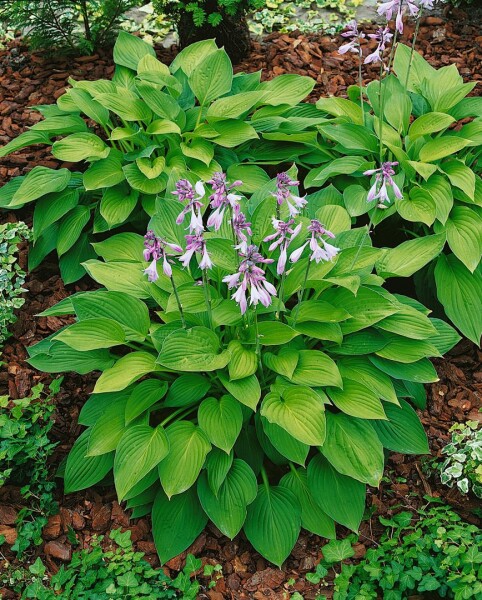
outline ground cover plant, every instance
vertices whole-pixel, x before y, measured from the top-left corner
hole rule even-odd
[[[53,105],[36,107],[46,117],[0,150],[0,157],[33,144],[52,145],[52,153],[57,159],[80,164],[77,171],[36,166],[24,177],[15,178],[0,190],[0,206],[15,209],[35,201],[33,232],[34,243],[29,256],[29,266],[32,270],[53,250],[57,250],[63,281],[70,284],[86,274],[81,263],[94,256],[91,245],[93,234],[103,234],[122,225],[144,230],[158,194],[170,194],[178,180],[190,170],[206,181],[217,170],[260,159],[267,154],[264,148],[248,147],[248,142],[259,137],[250,119],[255,108],[266,107],[289,117],[298,115],[297,105],[312,89],[315,83],[310,78],[294,75],[282,76],[273,81],[260,83],[260,73],[233,75],[232,65],[226,53],[210,40],[194,45],[179,54],[169,68],[156,59],[153,47],[122,31],[114,48],[116,71],[112,81],[71,81],[72,87]],[[247,185],[270,180],[260,168],[252,167]],[[95,127],[89,127],[81,116],[86,116]]]
[[[66,492],[80,490],[100,482],[112,471],[118,496],[138,517],[152,510],[153,534],[162,563],[188,547],[210,519],[227,537],[234,538],[242,528],[255,549],[279,566],[295,544],[301,526],[325,537],[334,537],[334,521],[357,531],[364,511],[366,484],[378,485],[384,467],[384,449],[412,453],[428,453],[425,434],[409,401],[419,403],[424,396],[423,383],[438,379],[428,357],[441,355],[460,338],[448,324],[429,318],[423,306],[405,297],[389,294],[372,268],[382,251],[371,246],[363,228],[352,230],[347,210],[298,196],[293,172],[279,174],[270,183],[271,192],[261,189],[247,197],[241,194],[242,180],[228,182],[224,173],[216,173],[205,188],[201,181],[179,180],[171,197],[159,198],[146,235],[121,233],[95,245],[100,260],[88,260],[84,268],[106,289],[72,295],[42,315],[75,314],[78,321],[30,348],[30,365],[48,372],[102,370],[93,392],[78,420],[87,427],[70,452],[64,472]]]

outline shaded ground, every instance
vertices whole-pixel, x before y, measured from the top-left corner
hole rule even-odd
[[[323,542],[319,537],[303,532],[283,570],[276,569],[253,551],[242,535],[230,542],[210,524],[189,550],[207,562],[222,564],[224,576],[213,590],[204,592],[200,597],[221,600],[225,598],[284,599],[297,589],[306,600],[312,600],[321,590],[304,579],[303,575],[314,568],[321,556],[320,547]],[[27,107],[35,104],[52,103],[62,92],[69,76],[79,79],[110,78],[113,68],[110,58],[105,55],[58,62],[27,54],[18,41],[6,51],[0,52],[0,141],[2,145],[40,119],[40,115]],[[116,502],[113,488],[95,490],[63,496],[59,482],[58,495],[60,514],[51,518],[44,532],[45,544],[36,550],[52,573],[70,557],[72,548],[66,534],[71,526],[80,544],[77,548],[87,547],[93,534],[106,532],[119,526],[130,527],[135,545],[154,566],[158,564],[147,517],[129,522],[128,515]],[[310,75],[318,81],[313,97],[323,94],[344,94],[347,86],[355,83],[357,64],[351,56],[339,56],[336,51],[342,38],[272,34],[262,43],[254,41],[252,57],[236,70],[252,71],[263,68],[265,78],[291,71]],[[3,360],[7,365],[0,373],[0,395],[7,393],[13,398],[24,397],[35,383],[49,381],[49,376],[40,374],[25,364],[26,347],[59,329],[67,320],[59,317],[36,318],[35,315],[71,293],[91,287],[93,283],[86,279],[65,289],[59,277],[56,265],[52,262],[44,265],[29,276],[27,301],[13,330],[13,336],[5,346]],[[441,380],[428,388],[428,407],[421,415],[428,432],[432,451],[436,455],[448,439],[448,430],[454,422],[480,418],[479,410],[482,405],[482,355],[470,342],[462,341],[445,360],[434,361]],[[369,489],[367,501],[372,517],[363,522],[355,559],[363,556],[367,548],[375,543],[381,531],[377,518],[405,507],[416,508],[423,504],[424,494],[441,495],[470,522],[479,522],[471,511],[477,504],[425,476],[419,458],[393,454],[388,462],[386,476],[379,490]],[[465,79],[482,81],[482,26],[470,24],[459,16],[449,23],[430,16],[422,27],[419,47],[434,66],[456,63]],[[80,433],[77,420],[80,409],[91,391],[96,377],[68,374],[56,402],[55,424],[50,436],[58,443],[52,467],[58,465]],[[24,149],[0,161],[0,183],[27,171],[36,163],[54,167],[59,163],[50,158],[47,149]],[[19,489],[6,485],[0,492],[0,530],[13,537],[15,514],[22,506]],[[185,553],[167,563],[167,568],[173,576],[183,565]],[[160,50],[160,58],[167,62],[174,56],[176,49]],[[375,68],[364,72],[367,80],[377,75]],[[21,263],[26,264],[26,249],[21,251]],[[2,220],[13,219],[13,214],[2,215]],[[286,583],[291,577],[296,581],[292,587]],[[28,221],[32,217],[27,212],[21,216]],[[482,84],[474,92],[482,95]],[[322,591],[330,598],[330,590]]]

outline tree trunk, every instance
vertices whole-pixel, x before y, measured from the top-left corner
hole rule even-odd
[[[249,55],[250,49],[250,37],[248,25],[244,14],[234,17],[227,15],[223,15],[223,20],[216,28],[207,23],[199,27],[193,24],[191,13],[183,12],[180,16],[178,24],[178,31],[181,49],[195,42],[208,39],[215,39],[217,45],[224,48],[234,64],[238,63]]]

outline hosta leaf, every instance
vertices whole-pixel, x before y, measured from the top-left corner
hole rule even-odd
[[[373,421],[372,425],[384,447],[392,451],[407,454],[429,454],[429,450],[427,436],[421,423],[416,413],[405,400],[400,400],[400,407],[388,404],[385,409],[389,421]]]
[[[417,361],[412,363],[402,363],[384,359],[376,356],[370,356],[369,359],[379,369],[395,379],[400,379],[410,381],[417,383],[429,383],[438,381],[438,375],[432,363],[426,358]]]
[[[208,483],[208,477],[205,472],[199,477],[197,489],[199,498],[204,510],[211,520],[223,534],[232,539],[239,533],[246,519],[247,506],[252,503],[257,494],[257,481],[254,473],[247,463],[239,459],[235,459],[216,495],[212,491]]]
[[[147,55],[155,56],[155,52],[152,46],[142,40],[138,37],[127,33],[121,30],[118,35],[113,52],[113,57],[116,64],[124,66],[137,72],[138,62]]]
[[[397,334],[411,339],[422,340],[430,338],[437,333],[433,325],[427,317],[416,309],[406,306],[403,310],[377,323],[376,327],[381,330]]]
[[[472,200],[474,199],[475,189],[475,172],[459,160],[454,159],[443,163],[439,166],[446,174],[452,186],[458,187],[460,189]]]
[[[182,407],[191,405],[202,399],[206,395],[212,385],[207,378],[197,374],[184,374],[179,377],[170,385],[168,393],[164,402],[164,406],[169,407]]]
[[[103,479],[112,468],[114,463],[114,452],[97,456],[87,456],[87,452],[88,448],[91,429],[87,429],[80,436],[74,444],[67,458],[64,476],[64,489],[65,493],[70,493],[91,487]]]
[[[275,487],[259,486],[257,496],[253,503],[249,505],[244,531],[249,541],[260,554],[279,567],[289,555],[295,544],[301,528],[301,506],[292,491],[280,486]]]
[[[307,469],[308,485],[313,496],[324,512],[336,521],[354,531],[358,531],[365,507],[366,485],[352,478],[341,474],[321,455],[316,455],[310,462]]]
[[[337,364],[343,377],[349,379],[359,382],[373,392],[380,398],[390,403],[398,404],[397,396],[390,377],[378,369],[365,357],[347,357],[339,360]]]
[[[121,326],[115,321],[105,318],[95,318],[77,322],[69,326],[54,337],[74,349],[81,351],[92,350],[100,348],[107,348],[125,343],[125,333]]]
[[[8,206],[12,208],[35,200],[48,193],[59,192],[66,188],[71,178],[71,173],[68,169],[64,168],[56,170],[41,166],[35,166],[27,175],[23,180],[20,186],[13,195],[13,199]]]
[[[303,528],[322,537],[332,539],[336,538],[335,525],[333,519],[326,514],[317,503],[309,487],[307,473],[306,469],[298,468],[300,469],[293,469],[281,479],[279,485],[292,491],[299,501],[301,508],[301,523]]]
[[[113,367],[104,371],[96,383],[93,392],[98,393],[121,390],[146,374],[159,370],[159,368],[156,364],[155,356],[147,352],[141,351],[134,351],[120,358]]]
[[[214,495],[217,496],[218,492],[228,473],[233,463],[233,453],[228,454],[216,448],[213,448],[206,458],[205,466],[207,474],[207,478],[209,486]]]
[[[307,457],[309,452],[310,446],[301,442],[291,435],[286,430],[275,423],[270,423],[266,418],[262,417],[261,421],[264,432],[275,449],[283,456],[291,461],[304,466]]]
[[[455,154],[470,143],[466,139],[454,136],[443,136],[425,143],[420,152],[420,160],[424,162],[435,162],[435,161],[450,155]]]
[[[426,340],[415,340],[404,337],[391,334],[387,334],[388,344],[375,353],[383,358],[404,363],[413,363],[423,358],[430,357],[438,355],[437,349]]]
[[[206,105],[216,99],[230,91],[232,85],[233,75],[233,71],[231,62],[227,54],[223,48],[207,55],[199,64],[189,77],[189,83],[193,92],[201,105]]]
[[[98,419],[92,428],[91,434],[89,440],[87,456],[94,456],[104,454],[115,450],[125,430],[124,410],[115,411],[113,405]]]
[[[218,336],[212,331],[204,327],[194,327],[186,330],[184,329],[176,331],[167,337],[163,344],[161,351],[157,360],[162,365],[170,369],[181,371],[213,371],[222,368],[228,364],[230,356],[227,350],[219,354],[220,344]]]
[[[430,342],[437,348],[441,355],[443,355],[454,347],[461,339],[461,337],[454,328],[441,319],[432,318],[430,320],[436,330],[437,334],[430,338]]]
[[[266,395],[261,406],[261,413],[270,423],[274,423],[285,429],[288,433],[301,442],[310,445],[322,445],[325,439],[325,417],[323,400],[309,387],[296,386],[285,388],[281,394],[272,391]]]
[[[125,408],[125,421],[127,425],[150,408],[166,394],[168,387],[167,382],[156,379],[149,379],[141,382],[136,386],[130,395]]]
[[[127,428],[117,446],[114,464],[114,479],[119,500],[123,499],[128,491],[154,468],[169,452],[169,445],[164,430],[160,425],[155,428],[142,425]]]
[[[191,545],[207,524],[208,518],[202,509],[197,496],[195,488],[193,488],[170,499],[161,490],[157,493],[152,509],[152,527],[154,540],[158,554],[162,564],[178,555]]]
[[[430,235],[406,241],[394,248],[387,249],[381,258],[376,264],[377,273],[384,278],[393,277],[409,277],[415,273],[439,255],[445,245],[446,237],[444,233],[436,235]]]
[[[57,242],[57,252],[59,257],[66,253],[78,240],[83,229],[90,219],[90,211],[88,207],[84,205],[78,205],[71,210],[62,220],[58,231]]]
[[[451,116],[444,113],[430,112],[418,117],[411,125],[408,134],[412,139],[440,131],[450,126],[456,120]]]
[[[85,374],[91,371],[107,369],[113,364],[113,359],[110,355],[107,350],[103,349],[79,352],[59,341],[55,341],[49,346],[48,351],[31,354],[31,357],[28,361],[30,365],[39,370],[50,373],[58,373],[72,371],[81,374]],[[32,347],[28,351],[32,353]]]
[[[436,209],[435,202],[431,194],[422,188],[412,188],[410,192],[410,198],[405,197],[400,200],[396,200],[395,205],[398,212],[403,219],[412,222],[421,222],[430,227],[434,222],[436,217]]]
[[[128,188],[125,184],[105,189],[100,204],[100,213],[110,227],[123,223],[127,219],[134,209],[137,203],[139,196],[139,191]]]
[[[471,208],[463,206],[454,206],[446,223],[447,241],[451,249],[457,258],[473,273],[480,261],[482,254],[482,218]]]
[[[298,362],[291,378],[293,382],[300,385],[315,386],[333,386],[342,387],[342,380],[335,362],[323,352],[316,350],[300,350]]]
[[[255,374],[242,379],[231,381],[229,379],[224,373],[219,371],[217,375],[220,381],[227,391],[240,402],[255,411],[261,396],[261,387]]]
[[[252,375],[256,372],[258,365],[258,359],[256,353],[252,350],[245,347],[237,340],[232,340],[228,346],[228,351],[230,355],[230,360],[228,364],[229,375],[231,381],[241,379]]]
[[[262,357],[265,365],[271,370],[290,379],[291,379],[298,363],[299,357],[299,352],[288,348],[280,350],[279,354],[275,354],[268,352],[263,353]]]
[[[227,453],[231,451],[241,430],[243,420],[243,416],[240,404],[236,399],[229,395],[224,395],[218,400],[212,397],[204,399],[198,408],[198,420],[200,428],[205,432],[212,444],[223,450]]]
[[[345,414],[364,419],[381,419],[385,418],[385,413],[381,402],[377,394],[360,382],[343,378],[343,389],[331,388],[328,390],[328,394],[334,405]]]
[[[97,136],[91,133],[74,133],[54,143],[52,147],[52,153],[58,160],[72,162],[78,162],[84,160],[90,160],[106,158],[111,149]]]
[[[111,151],[108,157],[94,162],[85,172],[83,176],[83,183],[86,190],[94,190],[111,187],[125,180],[125,176],[122,167],[121,157],[117,154]]]
[[[188,490],[195,482],[200,472],[211,446],[204,432],[189,421],[177,421],[168,427],[166,431],[170,448],[169,454],[159,463],[159,475],[163,489],[169,498]]]
[[[259,85],[258,89],[264,92],[263,103],[273,106],[278,106],[284,104],[294,106],[308,96],[314,88],[314,82],[311,77],[296,75],[298,74],[283,74]]]
[[[341,413],[337,414],[327,413],[327,431],[325,443],[321,446],[320,450],[338,472],[353,478],[363,483],[378,487],[383,474],[384,464],[383,448],[371,425],[368,421],[351,417]]]

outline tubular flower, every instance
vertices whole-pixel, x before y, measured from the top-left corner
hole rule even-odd
[[[206,242],[204,239],[203,232],[193,234],[185,235],[187,244],[185,253],[179,258],[180,261],[184,267],[188,267],[193,256],[197,251],[201,256],[201,260],[198,266],[203,270],[209,269],[213,267],[213,264],[208,253],[206,246]]]
[[[210,197],[210,205],[214,210],[209,217],[207,223],[208,227],[213,227],[217,231],[221,226],[223,222],[226,209],[229,205],[233,209],[237,206],[241,196],[235,194],[230,192],[230,190],[243,184],[238,180],[229,185],[227,183],[225,174],[221,172],[215,172],[211,180],[206,183],[212,185],[213,193]]]
[[[311,251],[310,260],[311,261],[315,260],[318,264],[321,260],[330,261],[336,256],[340,249],[328,243],[322,236],[326,236],[329,238],[334,239],[335,235],[324,227],[319,221],[314,219],[308,227],[307,229],[311,234],[311,238],[291,254],[290,261],[294,263],[299,260],[303,252],[304,249],[308,244]]]
[[[175,252],[182,252],[182,248],[176,244],[170,243],[161,238],[157,237],[153,231],[149,229],[144,237],[144,249],[143,254],[144,260],[149,261],[152,257],[152,261],[148,268],[143,271],[148,276],[148,280],[152,282],[156,281],[159,277],[157,269],[157,261],[162,258],[163,262],[163,271],[166,276],[172,277],[172,268],[168,259],[168,249],[169,249]]]
[[[272,301],[272,297],[277,295],[276,289],[271,283],[266,280],[265,271],[256,264],[261,263],[267,264],[274,262],[272,259],[267,259],[261,256],[256,245],[251,245],[246,247],[246,251],[239,254],[242,259],[237,273],[223,277],[223,282],[227,283],[229,289],[237,288],[231,297],[239,304],[242,315],[246,312],[248,304],[247,295],[249,292],[249,304],[256,306],[259,302],[266,307],[270,305]]]
[[[377,10],[378,14],[386,17],[387,21],[391,20],[395,11],[396,13],[396,29],[401,35],[403,32],[403,16],[408,11],[411,17],[419,15],[419,7],[411,0],[390,0],[381,4],[380,4]]]
[[[338,53],[343,55],[348,52],[352,52],[361,55],[360,40],[365,38],[365,33],[358,31],[358,25],[356,20],[351,20],[347,25],[347,31],[341,33],[342,37],[351,38],[351,40],[339,47]]]
[[[375,181],[369,191],[367,197],[367,203],[377,199],[379,200],[378,207],[383,209],[387,208],[384,203],[391,203],[388,194],[388,186],[391,186],[397,199],[403,199],[403,194],[393,179],[395,172],[393,168],[394,166],[398,165],[398,162],[383,162],[380,168],[368,170],[364,172],[364,175],[370,176],[376,173]]]
[[[277,265],[277,272],[280,276],[285,270],[287,259],[287,249],[291,242],[299,233],[302,227],[302,223],[299,223],[293,230],[294,219],[291,219],[286,222],[273,218],[272,223],[276,231],[276,232],[264,238],[263,242],[272,242],[269,247],[269,251],[273,251],[278,247],[280,247],[280,254]]]
[[[191,217],[189,225],[189,231],[196,234],[201,233],[204,229],[201,212],[203,204],[200,200],[204,197],[205,193],[204,187],[201,181],[197,182],[194,189],[189,181],[185,179],[176,182],[176,190],[171,193],[177,196],[180,202],[188,202],[175,221],[179,225],[183,223],[187,214],[191,212]]]
[[[305,198],[294,195],[290,192],[289,187],[300,185],[298,181],[292,180],[286,172],[284,172],[277,175],[276,185],[277,189],[273,195],[277,200],[279,206],[286,202],[291,217],[295,217],[303,208],[307,204],[307,200]]]
[[[238,243],[239,244],[235,247],[243,252],[246,252],[248,245],[248,239],[246,233],[251,236],[252,234],[251,223],[246,220],[246,216],[242,213],[238,204],[235,205],[232,223],[235,236]]]
[[[370,38],[377,40],[378,45],[374,52],[370,54],[365,58],[364,63],[365,64],[380,62],[383,60],[383,53],[386,48],[386,44],[390,42],[393,37],[393,35],[387,25],[385,28],[379,28],[376,34],[368,34]]]

